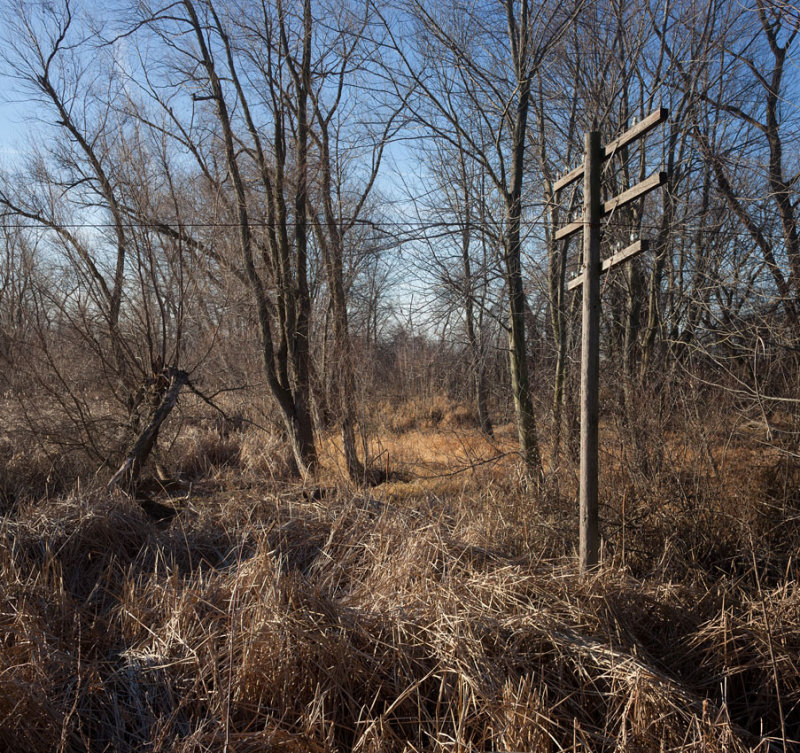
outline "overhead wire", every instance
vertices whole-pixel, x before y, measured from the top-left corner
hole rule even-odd
[[[28,222],[4,222],[0,221],[0,228],[12,230],[28,230],[37,228],[45,230],[99,230],[121,228],[135,230],[158,230],[167,226],[172,230],[187,229],[233,229],[239,227],[239,223],[231,221],[216,221],[180,222],[173,225],[163,222],[128,222],[124,223],[102,222],[85,222],[48,224],[32,220]],[[393,230],[437,230],[462,231],[467,224],[472,230],[497,230],[498,223],[474,221],[444,220],[427,221],[421,220],[375,220],[343,218],[341,222],[354,226]],[[638,222],[634,223],[620,220],[603,223],[603,228],[615,228],[658,231],[662,229],[659,223]],[[672,222],[671,229],[679,228],[684,233],[708,232],[712,231],[719,232],[719,222],[706,225]],[[541,219],[531,220],[522,220],[521,225],[526,228],[547,228],[553,231],[572,223],[567,222],[553,225]],[[252,229],[269,229],[279,227],[279,223],[251,220],[247,225]],[[727,237],[751,237],[750,231],[731,229],[722,230]],[[775,241],[784,241],[783,233],[761,232],[764,238]],[[307,224],[323,226],[326,223],[312,221]]]

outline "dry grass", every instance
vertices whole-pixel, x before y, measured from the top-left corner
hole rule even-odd
[[[462,404],[440,393],[429,400],[411,399],[379,403],[376,408],[376,417],[382,432],[401,434],[414,430],[458,429],[475,428],[478,424],[477,418],[469,408]]]
[[[574,569],[576,519],[571,476],[550,477],[544,490],[534,491],[516,465],[511,427],[501,427],[491,443],[464,424],[443,418],[385,433],[375,455],[387,452],[400,477],[367,493],[354,491],[343,482],[334,437],[323,446],[320,500],[291,480],[285,446],[265,432],[197,425],[172,448],[173,469],[196,482],[168,527],[157,526],[128,497],[94,491],[18,501],[13,511],[0,518],[0,751],[318,751],[482,753],[509,751],[778,751],[800,736],[800,601],[793,556],[800,541],[796,468],[763,456],[760,473],[735,469],[750,447],[729,448],[725,476],[702,475],[699,452],[669,440],[658,478],[626,473],[614,457],[604,469],[604,568],[585,577]]]
[[[575,573],[568,559],[544,559],[530,551],[524,557],[489,542],[512,541],[514,500],[485,499],[482,507],[455,499],[413,510],[353,495],[312,502],[275,488],[187,504],[168,531],[158,531],[126,497],[78,496],[24,508],[4,523],[0,545],[3,639],[0,649],[0,747],[7,750],[300,751],[733,751],[759,748],[758,730],[779,735],[778,690],[786,723],[797,727],[800,594],[789,580],[761,594],[731,582],[716,589],[632,578],[614,564],[587,578]]]

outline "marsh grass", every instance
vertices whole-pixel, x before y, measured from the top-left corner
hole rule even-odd
[[[501,426],[490,443],[473,428],[441,419],[433,426],[390,430],[380,439],[403,474],[376,488],[356,490],[343,479],[334,438],[323,445],[322,464],[314,486],[293,480],[281,439],[245,426],[228,431],[207,422],[186,431],[172,447],[173,471],[194,479],[178,499],[167,500],[178,512],[168,525],[157,525],[125,494],[83,484],[66,493],[21,496],[0,521],[0,749],[12,751],[399,751],[790,751],[800,736],[800,605],[794,556],[799,542],[795,465],[778,456],[753,455],[748,443],[728,449],[713,475],[674,441],[664,443],[658,474],[632,473],[610,454],[603,475],[604,566],[590,575],[576,572],[574,476],[553,470],[538,489],[524,476],[513,454],[513,436]]]
[[[188,501],[168,530],[158,530],[127,497],[96,492],[24,506],[3,522],[0,543],[2,643],[0,647],[0,746],[7,750],[456,751],[768,750],[766,736],[797,735],[800,694],[796,658],[800,653],[800,595],[790,577],[759,592],[754,576],[678,583],[662,577],[635,578],[617,561],[586,577],[575,572],[572,559],[536,545],[536,530],[544,540],[555,516],[496,484],[476,506],[465,495],[413,507],[341,490],[314,502],[282,483]],[[522,513],[533,518],[527,540],[513,540]]]

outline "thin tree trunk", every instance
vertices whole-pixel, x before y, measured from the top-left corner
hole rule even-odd
[[[291,265],[288,258],[289,241],[286,225],[286,209],[282,194],[284,188],[282,167],[285,156],[282,146],[281,113],[276,113],[275,130],[276,158],[276,185],[273,193],[268,181],[266,186],[274,201],[277,232],[273,238],[276,250],[277,306],[282,324],[280,345],[276,354],[273,346],[270,319],[270,303],[263,281],[256,268],[246,189],[237,161],[237,149],[223,88],[192,0],[182,0],[194,29],[202,64],[208,76],[224,141],[226,165],[236,199],[236,215],[239,244],[248,284],[252,292],[259,320],[264,370],[270,390],[278,405],[288,434],[297,468],[301,472],[306,473],[314,469],[317,459],[309,397],[309,383],[307,367],[309,293],[305,279],[305,188],[302,180],[296,194],[296,204],[302,208],[303,219],[298,223],[297,288],[291,285]],[[216,23],[226,47],[230,70],[250,130],[254,137],[260,159],[263,163],[260,146],[238,78],[233,67],[227,38],[216,18]],[[305,168],[303,146],[298,144],[298,162]],[[293,380],[289,379],[289,363],[291,359]]]
[[[181,389],[190,380],[187,372],[177,369],[170,369],[167,371],[170,381],[170,385],[162,401],[154,412],[150,421],[144,431],[140,434],[122,465],[108,483],[108,489],[118,485],[128,489],[134,488],[138,480],[140,473],[156,442],[160,428],[176,404]]]
[[[528,471],[535,477],[541,477],[542,466],[538,443],[535,417],[530,391],[525,324],[525,316],[527,304],[522,281],[520,229],[521,223],[521,201],[527,116],[530,98],[530,78],[526,77],[521,81],[518,95],[516,116],[514,121],[511,189],[505,194],[506,218],[506,227],[504,238],[505,268],[509,299],[509,352],[511,383],[516,414],[519,445]]]
[[[464,204],[463,209],[464,217],[461,244],[462,267],[464,275],[463,288],[465,323],[468,342],[470,349],[474,393],[480,428],[483,434],[488,437],[493,437],[493,429],[488,410],[487,393],[484,376],[483,356],[481,342],[475,327],[474,283],[470,253],[472,229],[471,217],[472,209],[469,193],[469,183],[463,146],[459,137],[459,162],[460,178]]]

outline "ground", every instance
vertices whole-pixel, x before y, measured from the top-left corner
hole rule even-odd
[[[626,473],[607,424],[602,490],[603,566],[588,575],[577,570],[574,472],[549,467],[541,487],[526,478],[515,455],[512,426],[500,426],[489,441],[455,405],[400,410],[369,447],[390,480],[372,488],[358,488],[342,479],[335,436],[324,442],[320,474],[304,483],[286,476],[278,444],[246,429],[223,435],[217,427],[198,426],[176,450],[183,484],[154,498],[177,511],[170,520],[154,521],[134,498],[98,485],[20,502],[3,517],[0,538],[0,748],[11,751],[683,751],[789,750],[800,735],[800,598],[795,577],[796,509],[793,465],[747,441],[707,442],[717,470],[701,473],[699,442],[681,449],[679,432],[666,440],[658,478]]]

